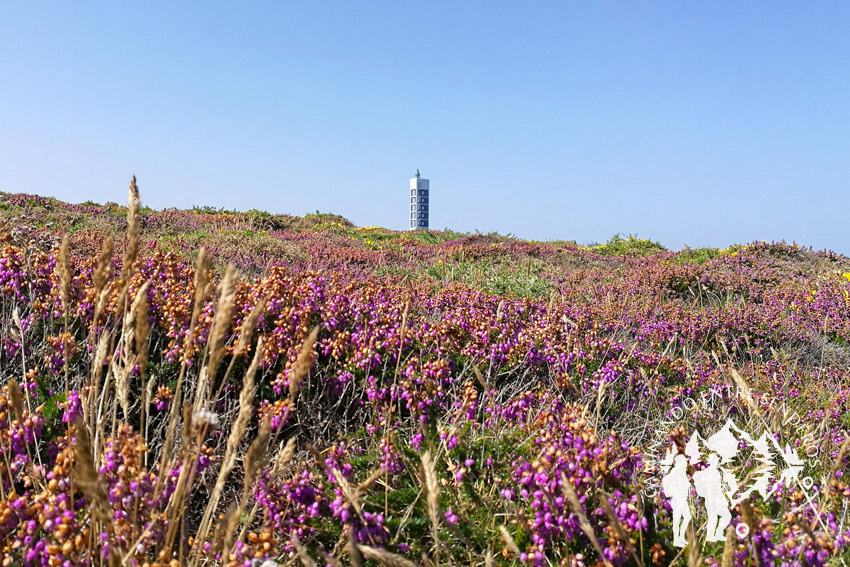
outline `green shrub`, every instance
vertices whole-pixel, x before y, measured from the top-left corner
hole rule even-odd
[[[660,243],[645,239],[637,238],[637,235],[630,235],[625,239],[618,233],[610,238],[606,244],[592,244],[588,246],[595,252],[602,255],[613,256],[619,256],[640,257],[651,256],[668,250]]]

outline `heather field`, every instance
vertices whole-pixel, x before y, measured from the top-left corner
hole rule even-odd
[[[302,217],[206,209],[153,211],[142,206],[134,179],[128,204],[69,204],[34,195],[0,193],[0,563],[6,566],[364,566],[409,567],[482,566],[845,565],[850,561],[850,486],[847,482],[850,412],[850,258],[793,244],[756,242],[719,249],[668,251],[651,241],[622,236],[594,246],[445,231],[401,232],[354,226],[341,217],[319,213]],[[696,486],[686,495],[693,516],[683,525],[663,484],[674,462],[694,480],[711,466],[694,455],[717,446],[706,440],[719,430],[736,437],[735,460],[723,456],[724,475],[740,482],[729,494],[730,525],[711,538],[711,512]]]

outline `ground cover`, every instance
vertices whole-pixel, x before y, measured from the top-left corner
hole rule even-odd
[[[500,235],[394,231],[355,227],[341,217],[319,213],[302,217],[209,209],[153,211],[142,207],[133,182],[128,206],[66,203],[30,195],[0,194],[0,549],[4,565],[252,565],[267,560],[281,564],[524,565],[820,565],[847,562],[848,448],[850,369],[850,259],[779,242],[671,252],[648,240],[618,236],[603,245],[530,242]],[[775,473],[763,498],[754,492],[730,507],[731,521],[721,541],[707,541],[707,518],[696,495],[685,548],[678,545],[673,507],[658,486],[667,449],[686,455],[693,430],[708,436],[729,420],[755,438],[763,432],[801,457],[808,487]],[[767,474],[753,452],[734,472],[743,489]],[[691,459],[688,475],[707,469],[706,463]]]

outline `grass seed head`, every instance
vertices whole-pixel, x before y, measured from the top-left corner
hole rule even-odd
[[[98,262],[93,274],[93,282],[95,286],[96,295],[99,295],[104,288],[112,272],[112,259],[114,251],[114,238],[109,234],[104,240],[101,252],[98,257]]]
[[[67,314],[69,310],[71,284],[73,275],[70,263],[69,238],[67,234],[63,238],[60,247],[57,264],[57,268],[60,282],[60,297],[64,311]]]
[[[271,432],[269,419],[266,419],[261,422],[257,436],[248,448],[243,459],[244,472],[243,487],[243,500],[246,500],[252,489],[258,473],[267,464],[267,450]]]
[[[499,528],[501,538],[506,547],[513,555],[513,556],[518,558],[520,556],[521,552],[515,541],[505,525],[500,525]]]
[[[75,423],[74,433],[77,441],[74,443],[75,457],[72,476],[77,487],[92,505],[95,516],[103,522],[109,522],[111,507],[108,500],[106,491],[102,483],[95,465],[91,441],[87,429],[79,417]]]
[[[127,226],[128,245],[125,252],[122,270],[122,279],[126,281],[130,278],[136,260],[138,255],[140,244],[140,226],[138,218],[141,200],[135,176],[133,176],[130,183],[128,191]]]
[[[431,522],[432,536],[435,545],[439,545],[438,533],[440,521],[439,516],[439,498],[440,488],[437,477],[436,466],[432,458],[430,451],[425,451],[421,457],[422,466],[425,478],[426,500],[426,505],[429,518]]]
[[[392,553],[384,549],[361,545],[356,546],[361,553],[366,559],[371,559],[387,567],[419,567],[415,563],[400,555]]]
[[[8,380],[8,388],[11,405],[18,419],[22,421],[24,411],[23,396],[22,392],[15,379],[13,377]]]
[[[239,356],[245,353],[250,347],[253,333],[259,318],[265,310],[267,303],[266,299],[261,299],[254,307],[248,316],[242,323],[238,341],[233,353],[234,356]]]
[[[291,371],[289,381],[289,393],[290,403],[294,404],[300,390],[303,380],[308,374],[314,363],[316,355],[313,347],[317,339],[319,328],[317,325],[312,330],[301,346],[301,349]]]
[[[210,361],[209,365],[211,374],[214,374],[216,369],[224,354],[224,346],[232,318],[236,289],[236,272],[234,266],[229,264],[220,286],[220,293],[211,334],[209,351]]]

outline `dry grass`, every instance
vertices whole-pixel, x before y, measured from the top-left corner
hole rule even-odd
[[[59,246],[56,261],[58,292],[66,330],[91,351],[80,355],[90,367],[71,376],[66,363],[66,404],[70,384],[81,393],[81,415],[57,443],[68,442],[74,486],[90,505],[92,531],[113,536],[116,525],[112,504],[98,468],[111,444],[133,425],[141,472],[156,481],[151,519],[132,522],[127,547],[116,546],[99,565],[126,562],[159,531],[166,533],[142,553],[154,565],[225,565],[238,545],[255,538],[291,538],[290,565],[297,560],[310,567],[322,562],[339,567],[346,555],[354,567],[375,562],[390,567],[414,567],[418,564],[388,549],[399,542],[399,533],[413,525],[424,542],[422,566],[458,565],[458,558],[487,567],[513,562],[532,547],[527,538],[529,519],[518,508],[507,514],[496,488],[474,478],[465,485],[475,495],[461,494],[448,472],[463,462],[444,440],[428,439],[424,446],[440,448],[418,454],[405,447],[397,455],[401,472],[392,475],[380,467],[359,483],[374,461],[349,476],[322,466],[327,454],[312,448],[317,439],[332,441],[356,429],[344,422],[347,410],[329,411],[322,403],[346,404],[352,401],[351,386],[343,385],[339,394],[327,395],[324,373],[343,372],[343,366],[315,370],[318,354],[336,339],[336,335],[319,338],[320,326],[312,327],[300,345],[292,343],[283,363],[271,371],[263,355],[276,335],[255,337],[289,322],[264,317],[274,296],[250,296],[256,302],[246,317],[245,286],[230,265],[217,286],[213,278],[211,256],[204,247],[199,251],[184,310],[189,332],[173,339],[182,349],[172,366],[157,364],[163,337],[152,337],[150,318],[162,302],[145,279],[139,255],[142,248],[139,192],[134,178],[130,184],[121,270],[113,280],[116,239],[107,236],[100,251],[88,258],[94,294],[86,299],[93,307],[90,326],[68,323],[81,275],[73,272],[72,242],[67,236]],[[268,521],[254,494],[259,482],[283,485],[305,470],[340,491],[347,507],[364,526],[369,512],[380,509],[399,526],[383,540],[359,546],[353,521],[341,524],[337,546],[320,539],[256,531]],[[608,566],[602,546],[625,548],[634,564],[642,567],[647,556],[635,544],[636,535],[619,521],[602,489],[583,490],[581,497],[567,478],[561,476],[563,496],[582,531],[558,559],[566,562],[578,545],[595,562]],[[471,361],[451,370],[453,383],[443,387],[475,393],[450,408],[456,415],[438,419],[439,434],[462,435],[463,415],[488,403],[492,409],[552,378],[531,371],[504,377],[515,369],[481,368]],[[260,391],[279,368],[288,388],[281,428],[273,432],[270,418],[256,415]],[[583,397],[589,409],[588,429],[601,437],[609,432],[619,400],[604,385]],[[647,431],[647,424],[663,419],[662,408],[652,399],[637,401],[633,415],[616,416],[616,422]],[[9,407],[19,423],[33,414],[24,379],[7,380]],[[400,402],[379,421],[369,447],[392,446],[390,420],[403,419]],[[760,417],[759,409],[746,394],[751,387],[727,355],[718,367],[745,393],[749,418]],[[173,396],[168,410],[148,416],[152,393],[168,371]],[[404,378],[402,371],[410,361],[402,343],[382,370],[396,388]],[[574,274],[602,263],[565,248],[554,261],[574,262]],[[578,323],[549,317],[564,299],[553,290],[546,305],[547,323],[573,329]],[[443,519],[441,509],[480,523],[476,534]],[[394,503],[394,483],[409,483],[415,487],[413,502]],[[732,566],[737,542],[729,530],[719,561]],[[693,529],[689,533],[692,547],[681,555],[690,566],[701,563]],[[407,334],[413,284],[400,315],[400,336]],[[842,444],[829,475],[834,478],[850,450],[850,438]],[[754,532],[759,519],[746,501],[740,511]],[[510,316],[511,302],[501,298],[495,308],[497,321]],[[218,246],[241,243],[239,235],[222,234],[210,240]],[[519,428],[532,440],[537,414],[533,411]],[[822,489],[825,501],[836,498],[843,486],[827,482]],[[264,244],[284,255],[286,247],[272,237],[263,237]],[[23,344],[24,327],[16,309],[11,316]],[[172,471],[177,471],[170,497],[161,499]],[[314,461],[296,459],[299,447],[313,451]],[[611,360],[627,366],[631,352],[612,355]],[[301,319],[294,333],[302,337],[308,327]],[[33,463],[33,482],[46,484]],[[505,549],[494,558],[493,551],[501,539]],[[478,463],[480,479],[491,473]],[[50,402],[65,411],[60,396]],[[206,469],[200,464],[211,455],[215,457]],[[241,323],[233,329],[238,305]],[[576,393],[565,385],[564,396]],[[502,431],[490,432],[497,440]]]
[[[421,457],[422,468],[425,480],[424,486],[426,494],[426,503],[427,511],[431,524],[431,537],[433,541],[435,562],[439,566],[439,550],[440,546],[439,531],[440,524],[439,513],[439,504],[440,486],[437,478],[436,465],[431,455],[430,451],[425,451]]]
[[[87,428],[82,421],[77,421],[74,431],[75,437],[75,457],[73,471],[73,478],[76,485],[91,504],[95,517],[107,526],[111,520],[111,507],[108,500],[106,491],[100,479],[94,459],[92,445]]]
[[[215,486],[211,494],[198,531],[198,541],[205,541],[209,533],[212,518],[217,508],[227,480],[236,464],[238,449],[248,428],[250,420],[253,414],[253,401],[255,393],[255,382],[254,377],[257,371],[262,345],[260,341],[257,349],[257,353],[243,379],[243,383],[239,398],[239,410],[227,440],[226,448]]]
[[[564,495],[568,502],[573,513],[578,518],[582,530],[588,538],[601,559],[601,560],[606,567],[612,567],[611,563],[605,557],[598,539],[585,513],[578,496],[569,479],[562,473],[561,478],[561,487]]]
[[[386,567],[418,567],[416,564],[402,556],[389,552],[383,549],[366,546],[358,544],[357,548],[365,558],[374,560]]]
[[[308,375],[315,361],[316,355],[314,350],[314,346],[319,332],[319,327],[314,327],[302,345],[298,356],[291,370],[289,381],[289,397],[291,406],[295,403],[301,388],[303,381]]]

